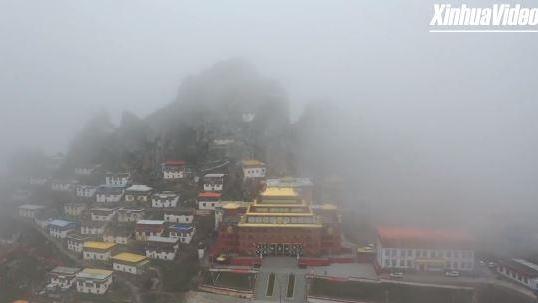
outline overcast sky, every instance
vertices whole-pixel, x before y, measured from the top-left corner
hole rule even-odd
[[[261,73],[277,80],[287,89],[296,116],[305,103],[314,99],[327,99],[344,108],[357,127],[357,134],[367,147],[361,168],[369,172],[361,176],[363,184],[374,188],[366,195],[371,199],[410,191],[424,200],[432,199],[421,186],[441,186],[447,200],[458,198],[504,201],[515,199],[531,201],[537,197],[538,79],[538,33],[498,34],[437,34],[428,32],[434,4],[429,1],[288,1],[114,1],[86,0],[44,1],[0,0],[0,101],[1,105],[0,154],[20,144],[44,146],[50,152],[64,149],[72,136],[90,114],[100,109],[106,109],[116,117],[126,108],[142,116],[173,100],[181,79],[230,57],[243,57],[255,65]],[[490,1],[471,1],[471,5],[491,5]],[[522,1],[523,5],[533,5],[533,1]]]

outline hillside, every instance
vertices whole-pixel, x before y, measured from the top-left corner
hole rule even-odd
[[[140,118],[131,113],[124,113],[119,126],[114,127],[105,113],[100,113],[91,119],[73,141],[68,154],[68,165],[70,170],[77,165],[103,165],[105,169],[116,170],[127,168],[135,168],[143,172],[152,172],[164,159],[182,159],[198,166],[216,160],[209,151],[214,140],[233,140],[238,152],[232,155],[231,159],[252,158],[264,160],[273,168],[275,174],[292,174],[289,158],[289,103],[284,90],[274,81],[261,76],[253,66],[242,60],[234,59],[221,62],[202,72],[186,79],[181,83],[176,100],[144,118]]]

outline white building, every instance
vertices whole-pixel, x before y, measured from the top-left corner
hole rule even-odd
[[[131,178],[130,173],[126,172],[127,173],[107,173],[105,176],[105,184],[110,187],[126,187],[130,184]]]
[[[48,275],[49,279],[49,284],[47,284],[46,289],[50,291],[53,290],[57,290],[64,291],[72,288],[75,283],[76,278],[76,274],[82,270],[80,268],[76,268],[59,266],[50,271]]]
[[[81,215],[86,208],[88,206],[84,203],[68,203],[64,204],[64,213],[69,216],[73,217],[77,217]]]
[[[84,242],[83,247],[83,259],[89,261],[95,261],[106,262],[110,260],[113,252],[117,244],[115,243],[109,242],[91,241],[87,241],[89,242]]]
[[[86,185],[76,185],[75,188],[75,195],[78,197],[88,198],[92,198],[95,195],[97,188],[96,186]]]
[[[152,207],[155,208],[173,208],[177,207],[180,198],[179,194],[169,191],[165,191],[152,195]]]
[[[217,207],[221,207],[221,195],[220,193],[212,192],[201,192],[198,196],[197,205],[198,203],[198,209],[203,210],[209,210],[214,211]]]
[[[140,275],[146,271],[149,264],[149,260],[147,256],[140,255],[126,252],[118,254],[112,257],[113,263],[113,267],[114,271],[124,272],[136,275]]]
[[[84,235],[88,235],[99,236],[103,234],[105,230],[107,222],[97,221],[85,221],[81,222],[81,234]]]
[[[177,224],[169,227],[169,237],[172,238],[179,239],[180,242],[184,244],[188,244],[190,243],[195,232],[195,227],[191,224]]]
[[[209,192],[220,192],[223,190],[224,178],[224,174],[206,174],[203,178],[203,187],[204,191]]]
[[[163,220],[141,220],[136,223],[135,230],[135,236],[137,240],[144,241],[151,237],[158,236],[162,236],[165,231],[165,226],[166,222]]]
[[[78,226],[77,222],[73,222],[65,220],[56,219],[49,222],[48,229],[49,229],[49,233],[52,237],[60,239],[65,239],[69,233],[76,230]]]
[[[104,185],[97,187],[96,194],[96,202],[101,203],[116,203],[121,201],[123,197],[124,193],[124,189],[120,187],[102,186]]]
[[[146,243],[145,252],[146,256],[152,259],[165,260],[170,261],[174,260],[177,254],[178,248],[179,248],[178,239],[163,237],[158,238],[153,238],[153,240],[148,240]]]
[[[132,232],[131,231],[120,228],[111,228],[111,229],[104,232],[103,237],[103,241],[106,242],[110,242],[118,244],[127,245],[132,236]]]
[[[266,167],[265,163],[262,162],[257,160],[245,160],[241,162],[242,166],[242,167],[244,179],[251,178],[265,178],[266,174]]]
[[[523,285],[535,291],[538,290],[538,265],[525,260],[519,259],[513,259],[509,260],[500,260],[498,263],[497,272],[501,275],[515,282]]]
[[[179,160],[170,160],[161,164],[161,168],[163,176],[163,179],[167,180],[182,179],[192,176],[192,170],[187,166],[185,161]]]
[[[93,168],[85,167],[87,168],[81,167],[79,168],[75,168],[75,174],[78,175],[85,176],[92,175],[96,169],[95,167]]]
[[[53,180],[51,183],[51,190],[59,192],[72,192],[73,188],[74,181],[57,180]]]
[[[110,222],[115,218],[117,209],[113,208],[93,208],[90,210],[91,220],[93,221]]]
[[[142,202],[146,202],[150,200],[149,199],[153,190],[154,189],[150,187],[145,185],[134,185],[126,189],[125,194],[125,201],[130,202],[138,201]]]
[[[72,251],[78,254],[82,254],[83,250],[83,246],[84,242],[89,241],[93,238],[92,237],[87,235],[83,235],[76,233],[69,233],[67,237],[67,248]]]
[[[171,210],[165,210],[164,213],[164,220],[167,222],[171,223],[192,224],[194,219],[194,215],[193,211]]]
[[[29,204],[25,204],[18,207],[18,213],[20,217],[29,218],[34,219],[38,213],[42,212],[45,208],[45,206],[39,205]]]
[[[88,268],[86,268],[80,272],[76,276],[76,286],[77,292],[91,294],[102,295],[106,293],[113,282],[112,278],[113,272],[108,270]]]
[[[44,230],[47,230],[48,232],[48,226],[50,222],[54,220],[51,216],[45,213],[43,213],[36,215],[36,217],[34,219],[34,223],[39,227]]]
[[[472,271],[474,267],[474,252],[471,247],[472,242],[470,236],[464,232],[453,230],[438,230],[403,228],[378,228],[377,254],[376,258],[379,266],[384,270],[392,270],[443,271],[447,270],[466,271]]]
[[[46,177],[30,177],[29,182],[30,185],[41,186],[46,184],[48,180]]]
[[[121,223],[133,223],[143,219],[145,214],[145,210],[141,208],[121,208],[117,210],[117,221]]]

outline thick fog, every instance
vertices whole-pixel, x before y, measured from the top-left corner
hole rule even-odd
[[[304,105],[313,100],[326,100],[340,111],[337,118],[343,129],[334,137],[350,147],[340,151],[350,163],[343,175],[357,180],[352,199],[372,204],[389,203],[395,212],[430,206],[439,216],[496,211],[507,214],[533,213],[538,191],[538,162],[537,158],[538,108],[538,33],[428,33],[428,25],[433,13],[433,1],[211,1],[36,1],[2,0],[0,4],[0,118],[0,154],[4,157],[17,146],[41,146],[49,153],[64,151],[75,133],[94,112],[105,109],[117,119],[125,108],[143,117],[173,100],[181,80],[222,60],[235,57],[244,58],[256,66],[260,73],[279,82],[288,92],[294,119],[299,116]],[[474,5],[491,5],[490,1],[472,1]]]

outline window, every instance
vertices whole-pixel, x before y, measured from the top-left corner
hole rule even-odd
[[[385,266],[388,267],[390,266],[390,260],[389,259],[385,259]]]

